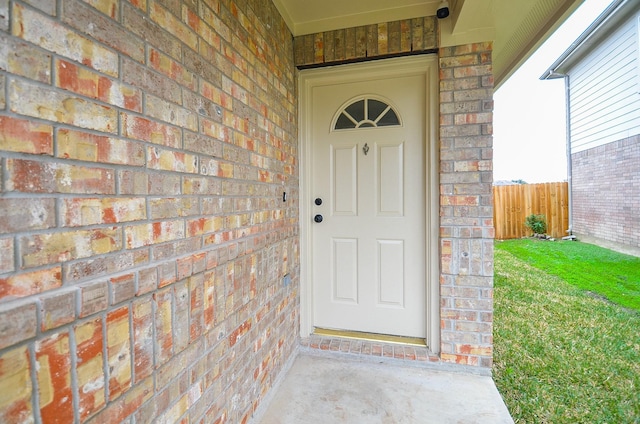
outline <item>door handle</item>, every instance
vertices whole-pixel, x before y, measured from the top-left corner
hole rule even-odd
[[[323,220],[323,216],[319,214],[318,214],[314,216],[314,221],[317,223],[321,223]]]

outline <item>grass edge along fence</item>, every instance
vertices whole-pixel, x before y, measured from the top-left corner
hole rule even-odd
[[[501,240],[522,238],[531,235],[531,230],[525,226],[525,218],[532,214],[544,214],[547,225],[547,234],[552,237],[559,238],[568,235],[569,213],[568,182],[553,182],[551,183],[502,185],[493,187],[495,238]]]

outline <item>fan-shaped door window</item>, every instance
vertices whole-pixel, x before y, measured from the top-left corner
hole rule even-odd
[[[353,101],[343,108],[334,121],[333,130],[339,130],[372,127],[393,126],[397,126],[401,125],[398,115],[391,105],[378,99],[366,97]]]

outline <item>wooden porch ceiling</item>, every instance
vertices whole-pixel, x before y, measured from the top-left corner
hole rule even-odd
[[[446,46],[488,41],[494,41],[494,53],[493,62],[496,87],[500,86],[546,39],[584,0],[449,0],[450,16],[440,21],[441,35],[441,45]],[[343,28],[431,15],[435,15],[441,0],[324,0],[320,1],[300,0],[273,0],[292,32],[295,36]]]

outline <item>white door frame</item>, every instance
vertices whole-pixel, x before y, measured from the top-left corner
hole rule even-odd
[[[300,284],[300,337],[308,337],[313,331],[313,295],[312,214],[313,197],[311,179],[313,162],[311,156],[312,124],[312,89],[317,86],[346,82],[398,77],[413,75],[424,75],[426,85],[425,126],[425,164],[428,181],[425,185],[425,215],[426,219],[425,256],[426,330],[426,342],[431,352],[440,353],[439,248],[439,182],[438,145],[437,141],[439,93],[438,88],[438,62],[436,54],[424,55],[382,60],[299,71],[299,137],[300,159],[300,263],[301,267]]]

